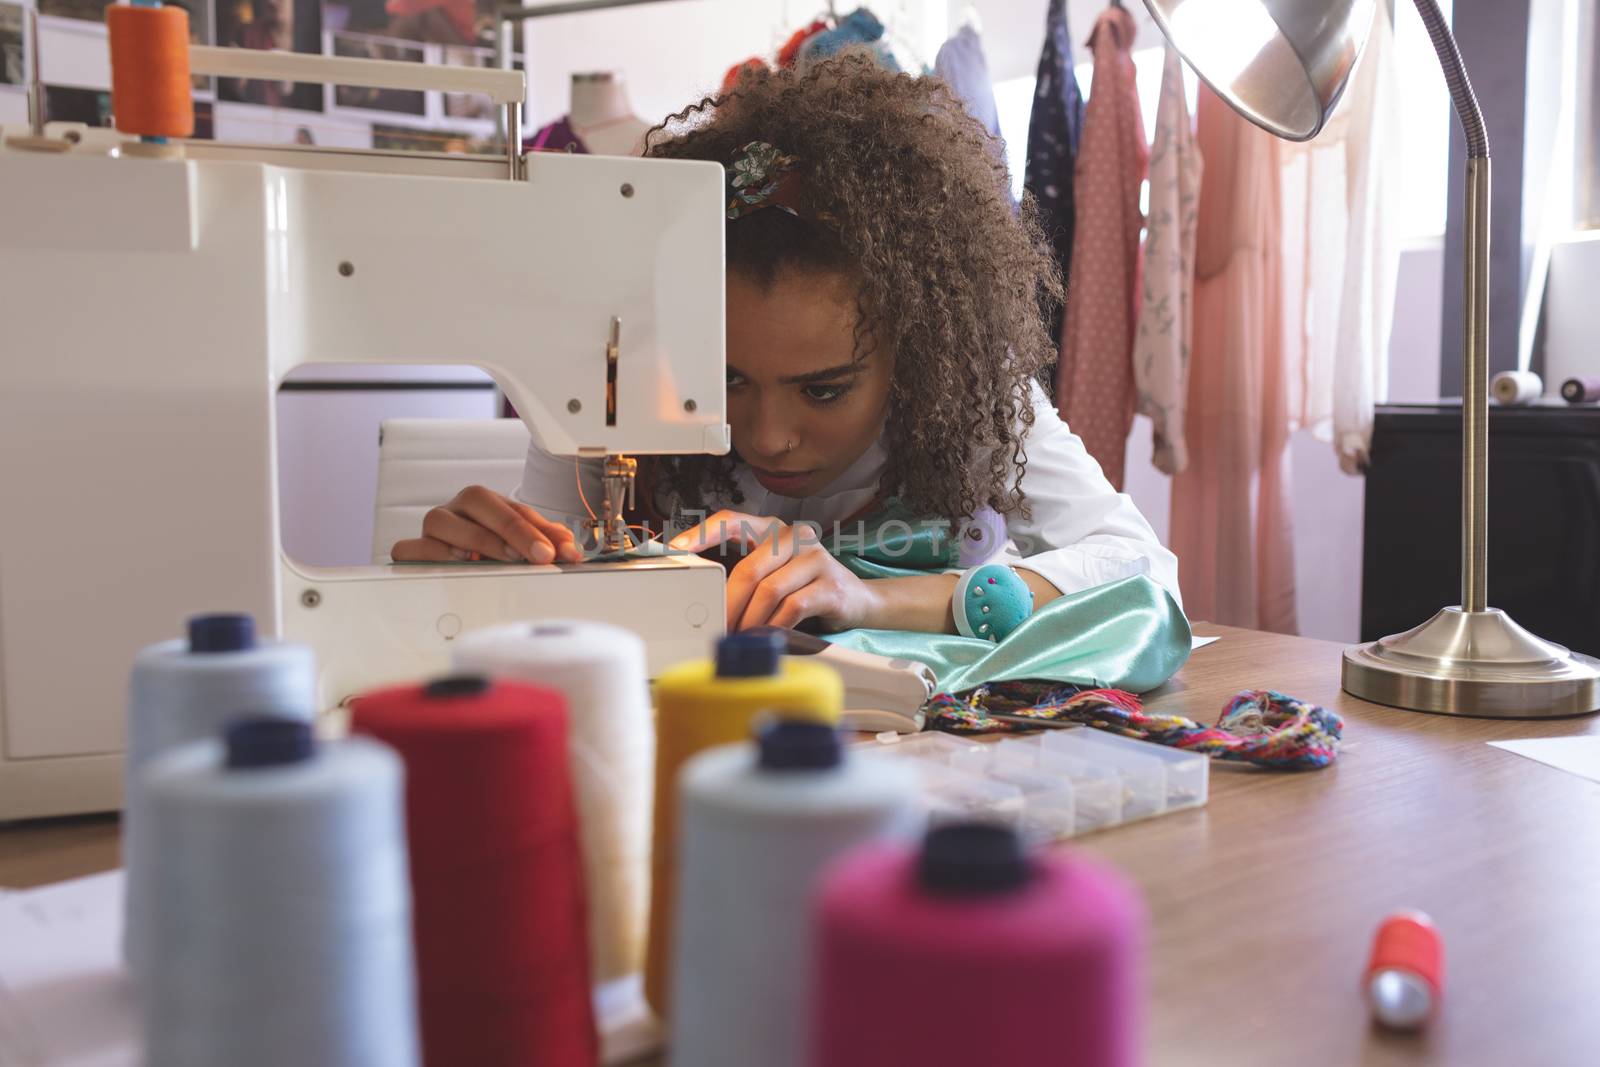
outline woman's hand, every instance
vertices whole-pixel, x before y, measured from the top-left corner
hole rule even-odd
[[[542,516],[532,508],[482,486],[471,486],[461,491],[451,502],[426,513],[420,537],[398,541],[390,551],[395,562],[436,562],[468,560],[475,554],[481,559],[541,564],[581,561],[582,555],[571,530],[561,523]]]
[[[793,627],[808,619],[817,619],[830,631],[872,626],[880,604],[871,586],[840,564],[820,543],[815,527],[789,525],[777,519],[724,510],[672,539],[671,549],[698,553],[729,542],[745,546],[747,555],[731,570],[726,585],[727,627],[730,632],[762,625]]]

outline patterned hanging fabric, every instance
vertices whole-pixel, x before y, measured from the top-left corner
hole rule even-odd
[[[1037,201],[1043,226],[1054,250],[1065,282],[1069,274],[1074,238],[1074,169],[1084,118],[1084,104],[1074,72],[1065,0],[1049,0],[1044,46],[1039,63],[1028,135],[1024,188]],[[1059,343],[1062,323],[1059,315],[1051,325],[1052,341]]]
[[[1138,201],[1149,159],[1131,50],[1137,27],[1126,8],[1110,6],[1099,16],[1089,42],[1094,58],[1093,82],[1078,153],[1074,189],[1077,212],[1073,251],[1074,278],[1068,291],[1057,378],[1056,400],[1059,411],[1117,489],[1122,489],[1127,438],[1131,428],[1135,400],[1132,349],[1139,297],[1142,217]]]
[[[1150,190],[1140,314],[1135,337],[1133,367],[1138,411],[1149,416],[1153,424],[1153,464],[1164,473],[1174,474],[1186,468],[1188,460],[1184,427],[1193,321],[1193,295],[1198,204],[1203,167],[1185,91],[1182,64],[1175,50],[1167,48],[1149,167]]]

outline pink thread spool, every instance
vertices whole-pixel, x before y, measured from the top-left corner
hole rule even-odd
[[[1117,872],[1080,856],[1060,852],[1026,856],[1013,830],[969,822],[930,830],[920,850],[892,844],[870,844],[843,857],[824,874],[816,904],[812,1067],[881,1067],[886,1064],[949,1067],[999,1063],[1011,1067],[1131,1067],[1140,1062],[1140,983],[1144,914],[1137,890]]]

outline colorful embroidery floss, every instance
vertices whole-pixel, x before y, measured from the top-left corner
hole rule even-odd
[[[1030,728],[1015,720],[1032,717],[1044,723],[1074,722],[1130,737],[1208,755],[1212,758],[1280,770],[1313,769],[1327,766],[1337,758],[1344,722],[1335,712],[1273,691],[1247,691],[1234,697],[1215,726],[1208,727],[1181,716],[1145,713],[1136,695],[1116,690],[1094,690],[1046,683],[1006,682],[982,685],[961,695],[939,694],[930,701],[926,711],[931,727],[957,733],[997,732]],[[991,719],[985,711],[1007,712],[1007,721]]]
[[[816,906],[815,1010],[810,1063],[815,1067],[877,1067],[915,1063],[919,1067],[1066,1063],[1129,1067],[1140,1062],[1139,1023],[1144,914],[1137,889],[1106,865],[1063,851],[1027,855],[1013,830],[979,823],[957,823],[932,829],[919,849],[891,843],[866,845],[840,860],[823,875]],[[930,1011],[930,994],[948,998]]]

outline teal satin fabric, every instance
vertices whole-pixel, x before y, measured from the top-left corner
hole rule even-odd
[[[841,525],[824,536],[823,543],[835,557],[857,576],[866,579],[907,576],[943,571],[959,566],[956,538],[948,526],[917,522],[897,501],[890,501],[884,508],[858,523]]]
[[[829,636],[830,641],[873,654],[919,661],[933,668],[941,692],[962,692],[987,682],[1032,679],[1142,693],[1157,688],[1179,670],[1190,656],[1192,638],[1188,621],[1170,594],[1152,579],[1139,575],[1051,601],[1032,615],[999,644],[958,635],[860,629]],[[916,524],[893,504],[860,525],[824,539],[831,552],[855,574],[869,579],[943,571],[957,566],[956,541],[949,530]]]
[[[961,692],[987,682],[1035,679],[1143,693],[1162,685],[1186,663],[1192,646],[1189,623],[1169,593],[1146,576],[1139,575],[1051,601],[1028,618],[1000,644],[956,635],[861,629],[828,636],[828,640],[872,654],[916,660],[932,667],[942,692]]]

